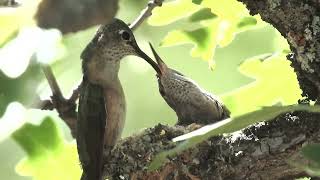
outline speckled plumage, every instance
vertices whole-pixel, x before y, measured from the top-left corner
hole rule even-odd
[[[213,123],[224,119],[230,117],[230,112],[216,96],[212,95],[206,91],[201,88],[196,82],[177,71],[167,67],[157,54],[153,48],[150,43],[151,48],[156,59],[161,73],[157,74],[160,93],[167,103],[176,113],[178,117],[178,124],[185,125],[193,123],[206,124]]]

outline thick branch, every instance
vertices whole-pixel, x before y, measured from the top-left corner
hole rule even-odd
[[[105,176],[115,179],[122,177],[125,179],[155,179],[181,179],[187,177],[187,179],[291,179],[295,177],[307,176],[303,171],[288,164],[288,159],[300,160],[299,151],[304,143],[320,143],[320,114],[313,114],[302,112],[297,112],[290,114],[283,115],[270,122],[257,124],[245,129],[241,132],[234,133],[229,136],[223,137],[215,137],[198,145],[195,149],[188,150],[177,157],[169,160],[167,164],[159,171],[150,173],[146,172],[147,165],[150,163],[155,154],[165,149],[170,149],[176,145],[171,143],[171,139],[190,130],[190,128],[176,127],[171,127],[160,125],[146,130],[138,135],[127,138],[121,141],[113,151],[105,166],[104,172]]]

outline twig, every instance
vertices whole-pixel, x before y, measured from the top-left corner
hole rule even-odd
[[[147,7],[144,9],[142,11],[138,17],[138,18],[135,19],[133,23],[129,26],[132,31],[133,31],[146,19],[150,16],[152,15],[152,11],[155,7],[160,6],[162,6],[162,4],[164,0],[150,0],[148,3]]]
[[[77,89],[74,90],[70,98],[66,100],[63,96],[59,86],[50,66],[45,64],[42,64],[41,66],[49,85],[52,92],[51,100],[42,100],[38,97],[36,104],[31,107],[36,108],[44,110],[52,110],[55,108],[59,114],[59,116],[63,119],[70,129],[73,137],[76,137],[76,124],[77,120],[76,107],[76,100],[78,99],[80,84]]]
[[[63,97],[60,89],[58,84],[57,83],[55,76],[53,74],[52,70],[49,65],[43,64],[41,66],[44,73],[51,89],[53,95],[60,99],[60,98],[63,99]]]

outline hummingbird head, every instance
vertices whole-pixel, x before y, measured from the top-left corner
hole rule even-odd
[[[135,55],[142,58],[155,68],[156,64],[152,60],[152,59],[145,54],[139,47],[131,30],[126,23],[119,19],[115,19],[110,23],[100,27],[92,40],[82,53],[81,56],[82,59],[90,59],[94,57],[102,57],[108,61],[120,61],[124,57],[128,55]]]

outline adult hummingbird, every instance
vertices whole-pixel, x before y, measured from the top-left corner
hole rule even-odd
[[[83,79],[80,92],[78,112],[77,135],[77,145],[79,157],[83,169],[82,180],[101,180],[102,176],[103,152],[105,146],[109,152],[120,136],[123,129],[126,112],[126,107],[125,96],[118,75],[121,59],[126,56],[131,55],[139,56],[147,61],[152,61],[150,66],[157,66],[139,47],[136,42],[132,32],[128,26],[122,21],[118,19],[114,19],[111,23],[100,27],[94,37],[81,54],[82,63]]]
[[[196,82],[189,78],[185,76],[181,73],[167,66],[154,49],[150,42],[149,44],[153,54],[157,62],[157,69],[156,67],[159,89],[161,95],[167,103],[176,113],[178,117],[177,125],[186,125],[194,123],[203,124],[208,124],[216,122],[230,117],[230,112],[224,104],[215,96],[209,93],[200,87]]]

